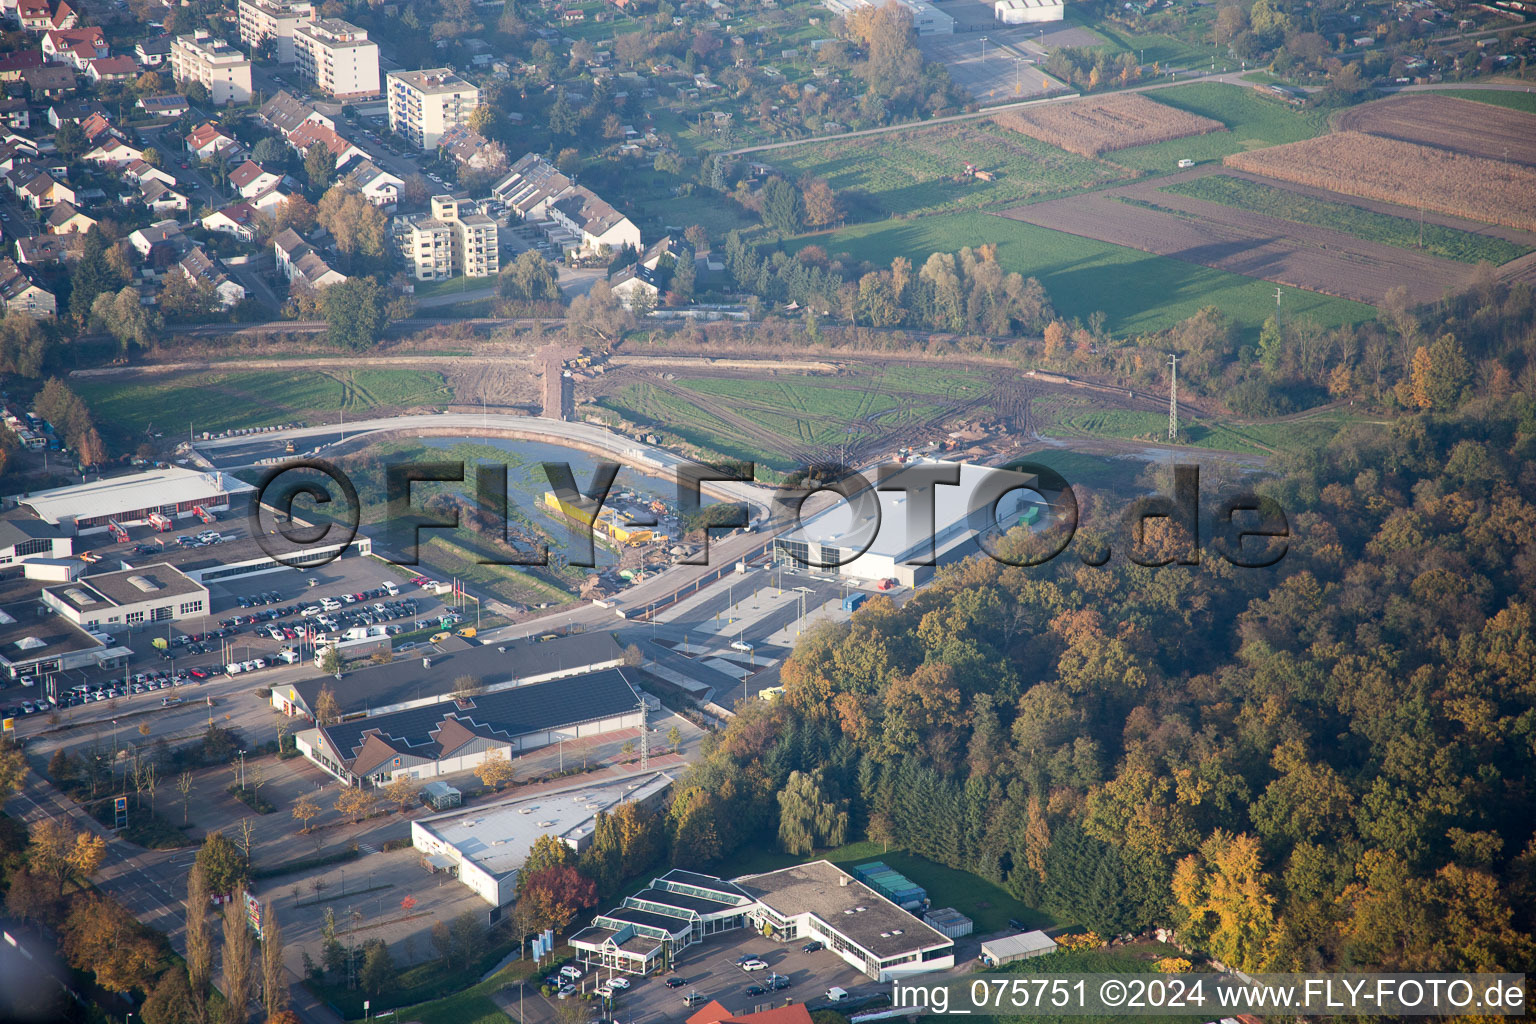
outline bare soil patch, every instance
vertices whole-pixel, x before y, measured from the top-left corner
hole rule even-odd
[[[1536,117],[1520,111],[1462,99],[1426,93],[1400,95],[1350,108],[1339,115],[1336,124],[1340,130],[1357,131],[1407,142],[1441,148],[1466,154],[1536,166]]]
[[[1004,212],[1004,216],[1045,227],[1269,281],[1377,305],[1390,288],[1405,285],[1417,303],[1438,300],[1449,289],[1463,288],[1471,271],[1467,265],[1392,246],[1360,240],[1335,231],[1292,223],[1252,212],[1157,191],[1167,178],[1101,192],[1027,205]]]

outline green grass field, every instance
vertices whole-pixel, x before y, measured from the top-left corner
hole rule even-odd
[[[1215,305],[1252,337],[1275,306],[1274,285],[1267,282],[982,213],[970,212],[900,222],[892,221],[850,227],[830,236],[800,238],[798,244],[821,243],[832,256],[843,254],[884,264],[901,254],[920,266],[932,252],[950,252],[987,242],[998,244],[998,260],[1008,270],[1039,278],[1060,315],[1085,319],[1098,309],[1106,312],[1108,329],[1122,336],[1164,329],[1208,305]],[[1288,315],[1309,317],[1325,326],[1363,321],[1376,315],[1371,306],[1288,287],[1283,291]]]
[[[1174,172],[1180,159],[1190,159],[1198,163],[1217,162],[1230,153],[1293,142],[1319,135],[1328,130],[1325,113],[1299,110],[1247,87],[1205,82],[1153,90],[1143,93],[1146,98],[1222,122],[1229,130],[1116,151],[1107,155],[1107,159],[1129,168],[1158,173]]]
[[[452,401],[452,393],[441,373],[405,369],[338,371],[316,369],[312,371],[237,371],[225,373],[196,372],[125,381],[113,378],[88,378],[69,382],[89,407],[98,424],[108,425],[124,435],[140,435],[147,431],[183,436],[188,430],[216,432],[239,427],[254,427],[298,421],[316,413],[363,413],[422,405],[441,405]]]
[[[842,196],[851,220],[869,220],[887,216],[1018,203],[1103,185],[1130,176],[1121,167],[1077,156],[985,121],[973,121],[900,132],[797,146],[764,154],[764,158],[792,178],[807,174],[825,178]],[[967,162],[998,175],[992,182],[954,182]]]
[[[1536,114],[1536,93],[1525,91],[1512,91],[1489,89],[1467,88],[1465,89],[1451,89],[1437,92],[1438,95],[1474,101],[1530,113]]]
[[[1226,175],[1211,175],[1162,186],[1162,191],[1247,210],[1300,224],[1337,230],[1357,238],[1407,249],[1417,248],[1421,230],[1425,252],[1470,264],[1485,260],[1497,266],[1533,251],[1530,247],[1475,232],[1429,224],[1422,225],[1407,217],[1384,214],[1339,201],[1326,200],[1243,178]]]

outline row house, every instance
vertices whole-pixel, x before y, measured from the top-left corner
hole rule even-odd
[[[274,237],[273,242],[276,268],[281,276],[291,283],[303,285],[318,291],[347,280],[347,276],[330,267],[316,249],[291,228],[286,228]]]
[[[26,271],[9,258],[0,258],[0,299],[7,314],[25,314],[38,319],[53,318],[56,314],[56,300],[53,294],[35,283]]]

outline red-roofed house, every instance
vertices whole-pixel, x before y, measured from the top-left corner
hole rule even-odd
[[[686,1024],[811,1024],[812,1019],[804,1004],[797,1003],[753,1013],[733,1014],[716,1000],[711,1000],[686,1019]]]
[[[144,158],[143,150],[135,147],[112,135],[107,135],[102,139],[101,143],[82,155],[81,159],[105,168],[114,168],[125,167]]]
[[[226,233],[247,241],[254,241],[256,218],[260,215],[250,204],[242,201],[208,215],[202,219],[201,224],[207,230]]]
[[[33,32],[44,32],[53,28],[53,12],[47,0],[18,0],[16,7],[18,20],[23,30]]]
[[[84,61],[109,56],[109,51],[102,28],[92,27],[49,31],[44,34],[40,48],[45,60],[52,62],[73,64],[77,69],[81,68]]]
[[[126,82],[138,74],[138,64],[132,57],[118,55],[95,59],[87,61],[85,72],[88,78],[97,83],[108,82]]]
[[[20,81],[22,72],[27,69],[41,67],[44,61],[41,51],[29,49],[15,51],[10,53],[0,54],[0,82]]]
[[[50,24],[53,29],[69,29],[77,27],[78,19],[74,11],[69,4],[61,1],[50,16]]]
[[[206,122],[192,130],[185,138],[187,150],[201,159],[209,159],[235,145],[235,140],[224,134],[211,122]]]
[[[256,197],[276,186],[281,180],[281,175],[266,170],[252,161],[248,160],[229,173],[229,184],[245,199]]]
[[[350,143],[330,128],[313,122],[304,122],[291,131],[287,137],[290,146],[305,155],[313,145],[323,145],[335,158],[336,165],[340,165],[355,157],[367,159],[368,154]]]

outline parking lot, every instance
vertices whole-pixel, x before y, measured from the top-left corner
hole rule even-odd
[[[691,1013],[684,1000],[692,995],[697,1006],[713,998],[737,1015],[795,1002],[812,1003],[822,1002],[829,987],[840,987],[854,995],[873,990],[877,984],[829,950],[805,953],[806,939],[784,943],[768,939],[748,929],[712,936],[681,954],[673,970],[646,978],[620,975],[607,969],[586,972],[578,985],[588,993],[613,976],[627,978],[631,987],[614,993],[611,1016],[621,1020],[680,1019]],[[537,1000],[545,1018],[552,1017],[557,1001],[530,991],[525,994],[530,1006]],[[753,957],[767,964],[766,968],[746,972],[738,961]],[[773,987],[776,978],[783,987]]]
[[[54,673],[28,687],[18,681],[0,690],[0,712],[19,717],[55,710],[46,695],[51,687],[59,707],[124,698],[176,699],[174,688],[224,675],[232,662],[259,685],[262,671],[284,664],[283,649],[293,649],[292,662],[312,656],[314,646],[303,647],[303,631],[307,625],[318,635],[344,635],[348,629],[381,630],[391,636],[443,625],[443,617],[456,615],[438,595],[413,585],[394,568],[372,558],[351,556],[302,572],[289,569],[239,576],[209,584],[210,610],[206,616],[133,629],[118,638],[136,653],[127,670],[73,670]],[[91,549],[97,569],[114,568],[122,561],[140,565],[162,559],[174,565],[223,556],[241,544],[253,547],[244,519],[210,524],[177,520],[177,529],[160,533],[147,526],[131,529],[126,543],[106,540]],[[222,539],[212,544],[197,537],[215,533]],[[386,580],[398,589],[394,596],[385,589]],[[474,626],[474,608],[469,609],[467,625]],[[465,625],[449,617],[449,629]]]

